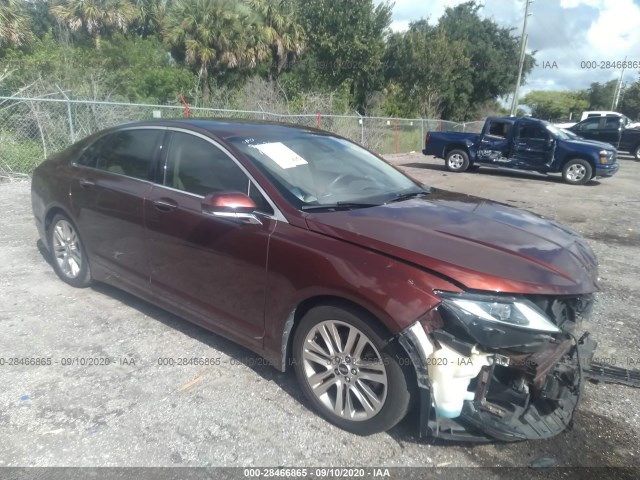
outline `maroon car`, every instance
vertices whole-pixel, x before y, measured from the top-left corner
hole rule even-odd
[[[37,228],[58,276],[73,287],[87,287],[92,281],[107,282],[256,351],[281,371],[293,366],[302,390],[319,413],[339,427],[361,435],[384,431],[399,423],[413,405],[420,409],[420,433],[447,438],[513,440],[547,438],[560,432],[570,423],[584,384],[582,370],[590,360],[595,344],[587,334],[577,339],[580,318],[589,312],[597,286],[597,259],[581,237],[569,229],[535,215],[497,203],[420,185],[375,155],[346,139],[319,130],[272,123],[195,120],[141,122],[109,129],[90,136],[42,163],[33,174],[32,202]]]

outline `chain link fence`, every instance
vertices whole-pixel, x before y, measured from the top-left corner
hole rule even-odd
[[[134,104],[110,102],[74,100],[54,98],[15,97],[0,97],[0,179],[12,179],[28,175],[47,157],[96,131],[123,123],[154,118],[184,118],[187,112],[184,106]],[[401,153],[421,150],[426,132],[435,130],[444,131],[479,132],[484,122],[459,123],[434,119],[417,119],[315,114],[288,115],[257,111],[204,108],[189,108],[188,113],[191,118],[229,118],[249,120],[265,120],[285,122],[303,126],[316,127],[344,136],[380,154]]]

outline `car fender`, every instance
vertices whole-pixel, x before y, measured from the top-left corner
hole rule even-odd
[[[439,303],[441,299],[432,291],[437,290],[460,291],[459,286],[433,273],[407,262],[358,245],[287,224],[277,226],[270,240],[267,291],[265,306],[265,356],[280,359],[282,352],[286,350],[291,331],[308,306],[324,299],[344,301],[363,309],[372,314],[391,335],[397,334]]]

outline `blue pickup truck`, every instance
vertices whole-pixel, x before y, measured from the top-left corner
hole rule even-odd
[[[619,168],[616,149],[607,143],[576,138],[545,121],[526,117],[488,117],[480,134],[449,132],[427,132],[423,154],[443,158],[447,169],[453,172],[462,172],[475,166],[500,167],[548,173],[561,173],[565,182],[576,185],[582,185],[597,177],[609,177],[615,174]]]

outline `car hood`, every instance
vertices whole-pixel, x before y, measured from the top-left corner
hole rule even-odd
[[[419,198],[372,207],[343,211],[310,213],[306,219],[308,227],[313,231],[356,244],[422,267],[469,289],[528,294],[551,294],[566,295],[591,293],[599,289],[597,282],[597,260],[592,250],[579,235],[570,229],[537,215],[502,204],[471,196],[435,189],[431,193]]]
[[[570,139],[565,141],[573,145],[579,145],[584,146],[584,145],[592,147],[597,147],[611,151],[615,152],[615,150],[611,144],[594,140],[584,139]]]

